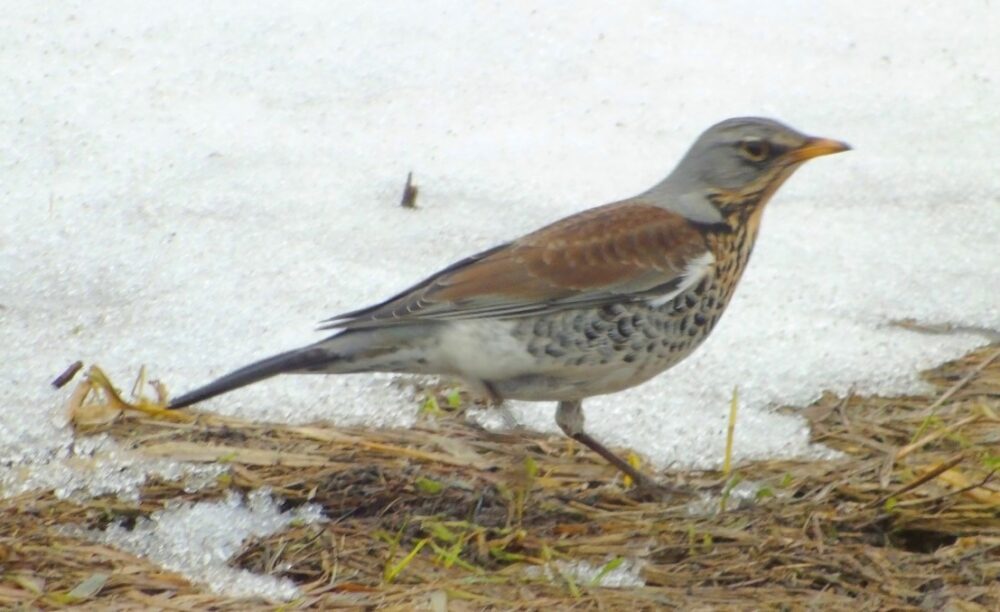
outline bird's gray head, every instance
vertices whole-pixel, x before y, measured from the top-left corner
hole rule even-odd
[[[850,148],[847,144],[829,139],[810,137],[776,121],[763,118],[748,117],[728,119],[711,127],[700,136],[670,175],[648,193],[658,197],[662,204],[696,220],[709,221],[719,213],[703,208],[712,204],[724,215],[740,207],[751,206],[755,208],[766,201],[802,162],[815,157],[845,151]]]

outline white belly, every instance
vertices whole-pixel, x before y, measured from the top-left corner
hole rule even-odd
[[[532,371],[538,362],[528,351],[524,343],[511,335],[516,323],[512,321],[478,320],[449,322],[440,332],[438,350],[440,363],[456,375],[471,381],[487,381],[513,377]]]

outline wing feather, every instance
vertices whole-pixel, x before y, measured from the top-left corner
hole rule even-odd
[[[686,277],[702,273],[714,261],[699,229],[679,214],[635,199],[584,211],[511,242],[462,260],[383,302],[326,320],[322,328],[367,328],[409,323],[418,320],[440,320],[478,318],[512,318],[580,307],[597,306],[617,301],[661,298],[683,285]]]

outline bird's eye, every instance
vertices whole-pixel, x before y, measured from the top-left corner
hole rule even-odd
[[[766,141],[758,139],[746,139],[739,142],[739,150],[744,157],[753,162],[759,162],[767,158],[770,152],[769,144]]]

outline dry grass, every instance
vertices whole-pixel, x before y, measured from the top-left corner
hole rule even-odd
[[[177,499],[202,500],[268,486],[290,506],[308,502],[323,505],[330,520],[323,524],[297,526],[247,546],[233,563],[253,571],[284,575],[301,585],[302,597],[283,608],[492,609],[919,609],[1000,610],[1000,431],[1000,350],[994,344],[926,374],[936,388],[929,395],[891,398],[826,396],[806,410],[814,439],[845,454],[837,462],[769,461],[736,466],[730,476],[711,472],[667,474],[696,496],[710,497],[713,511],[692,515],[685,499],[646,501],[623,489],[613,469],[559,437],[497,434],[476,430],[446,410],[412,430],[365,430],[318,425],[302,427],[252,423],[206,415],[174,422],[153,416],[95,419],[82,432],[105,432],[141,452],[190,461],[227,463],[230,471],[212,486],[192,494],[175,482],[148,482],[139,504],[99,498],[82,503],[57,500],[49,493],[33,493],[0,501],[0,607],[55,608],[73,604],[93,607],[237,610],[276,607],[263,601],[225,599],[132,555],[61,535],[60,525],[101,528],[113,522],[127,525]],[[638,559],[644,588],[609,588],[575,578],[556,561],[586,561],[609,570],[622,558]],[[727,494],[741,478],[758,483],[755,501],[739,504]]]

